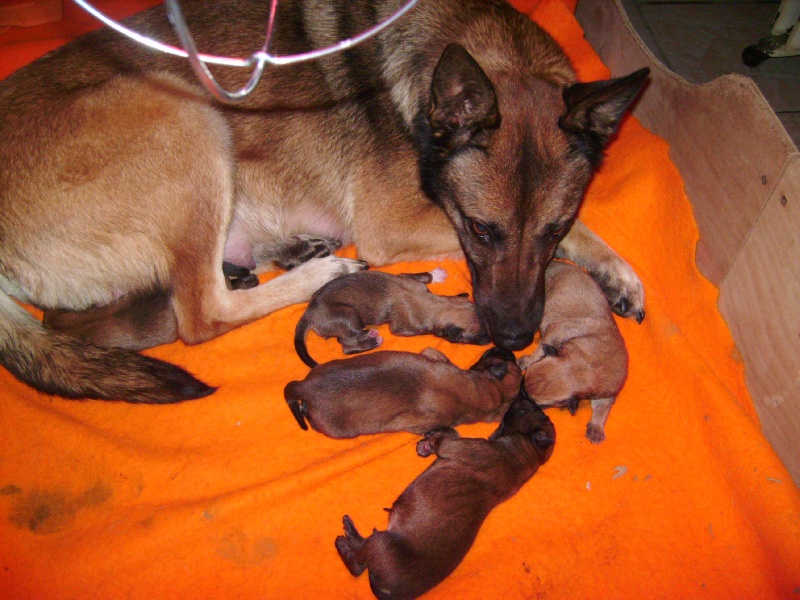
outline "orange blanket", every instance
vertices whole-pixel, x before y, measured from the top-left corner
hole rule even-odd
[[[298,428],[282,397],[283,385],[308,373],[292,349],[293,327],[305,307],[296,305],[197,348],[178,343],[154,349],[150,354],[182,365],[220,390],[206,399],[174,406],[134,406],[118,403],[70,401],[39,395],[0,370],[0,596],[6,598],[371,598],[367,577],[352,578],[333,548],[346,512],[364,532],[386,527],[386,508],[431,461],[415,456],[413,435],[392,433],[339,442]],[[618,320],[630,353],[630,376],[606,426],[607,441],[595,447],[583,436],[590,409],[583,406],[573,418],[565,411],[549,411],[559,433],[554,456],[519,494],[491,513],[469,554],[456,572],[428,596],[432,598],[695,598],[800,598],[800,493],[761,434],[731,337],[715,306],[718,291],[697,272],[693,257],[698,234],[679,174],[668,157],[666,144],[628,117],[589,190],[581,217],[630,261],[642,278],[647,294],[645,323]],[[0,37],[2,75],[94,25],[69,3],[64,22],[27,30],[12,30]],[[583,80],[608,77],[565,3],[543,0],[523,7],[564,45]],[[417,351],[434,345],[466,368],[484,349],[453,345],[434,337],[394,338],[384,330],[385,348]],[[447,261],[448,281],[430,286],[437,293],[469,291],[465,264]],[[310,336],[310,349],[321,360],[340,356],[336,344]],[[118,17],[154,2],[97,2]],[[493,425],[461,427],[461,435],[486,436]],[[393,265],[390,271],[420,271],[436,264]]]

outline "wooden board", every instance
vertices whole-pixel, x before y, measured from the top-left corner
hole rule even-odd
[[[796,481],[800,480],[800,321],[800,158],[794,158],[789,167],[794,176],[785,176],[774,190],[722,285],[718,304],[747,366],[746,377],[765,434],[779,454]]]

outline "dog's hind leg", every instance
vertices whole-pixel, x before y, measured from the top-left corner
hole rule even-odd
[[[359,562],[358,557],[359,552],[365,543],[365,539],[360,534],[357,530],[351,518],[346,514],[343,519],[345,535],[336,537],[335,546],[337,551],[345,565],[353,576],[360,576],[368,566],[365,563]]]
[[[609,415],[610,410],[616,400],[613,396],[609,398],[599,398],[591,400],[592,416],[587,426],[586,435],[592,444],[600,444],[605,438],[604,427]]]
[[[595,279],[605,293],[614,312],[624,317],[635,318],[640,324],[645,315],[644,304],[644,290],[641,281],[630,265],[603,241],[580,221],[576,221],[570,231],[557,247],[556,258],[567,258],[583,268]]]
[[[175,341],[178,337],[176,316],[172,308],[170,296],[167,292],[159,291],[146,294],[129,294],[110,304],[81,311],[58,310],[45,310],[43,324],[47,328],[101,346],[140,350]]]

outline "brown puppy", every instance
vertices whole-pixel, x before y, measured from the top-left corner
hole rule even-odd
[[[587,426],[586,435],[592,443],[601,443],[605,438],[604,427],[610,410],[627,377],[628,356],[624,342],[605,297],[597,283],[579,267],[554,260],[547,269],[545,277],[546,299],[539,346],[532,354],[519,359],[518,365],[525,370],[524,387],[541,407],[567,407],[574,416],[580,400],[591,400],[592,416]]]
[[[494,348],[486,351],[478,362],[468,370],[460,369],[438,350],[427,348],[420,354],[389,351],[329,362],[314,369],[305,380],[290,382],[285,389],[285,398],[301,428],[307,429],[306,418],[314,430],[334,438],[348,438],[366,434],[401,431],[425,433],[438,428],[482,421],[490,422],[499,419],[508,404],[517,394],[521,380],[521,372],[511,351]]]
[[[397,600],[415,598],[433,588],[455,570],[471,547],[483,522],[494,507],[513,496],[552,455],[556,429],[547,416],[533,402],[521,396],[510,405],[499,427],[488,440],[471,438],[459,439],[454,429],[434,432],[418,443],[417,452],[421,457],[436,453],[438,458],[400,495],[391,508],[387,531],[376,531],[365,540],[358,532],[349,516],[344,516],[345,535],[336,538],[337,551],[351,573],[356,577],[368,568],[371,589],[378,598]]]
[[[432,294],[424,284],[443,281],[447,274],[442,268],[425,273],[394,275],[377,271],[364,271],[343,276],[328,283],[314,294],[306,311],[297,324],[294,341],[296,352],[308,366],[315,367],[318,363],[309,355],[305,342],[308,329],[325,338],[336,337],[346,354],[362,352],[378,347],[383,341],[375,329],[365,329],[366,325],[388,324],[393,335],[412,336],[430,333],[454,342],[486,344],[491,340],[480,323],[473,303],[469,301],[466,294],[448,297]]]

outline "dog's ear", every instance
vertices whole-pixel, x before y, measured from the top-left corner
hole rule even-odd
[[[492,364],[488,367],[488,371],[495,379],[501,380],[507,375],[508,371],[508,364],[505,362],[498,362]]]
[[[434,145],[439,148],[442,154],[447,154],[470,143],[481,143],[487,131],[499,127],[500,118],[495,91],[491,82],[474,58],[460,45],[450,44],[444,50],[434,71],[431,87],[431,105],[429,118]]]
[[[537,448],[541,450],[545,450],[549,448],[555,444],[555,440],[548,435],[544,430],[536,430],[532,435],[532,439]]]
[[[576,83],[564,89],[563,97],[568,112],[559,119],[559,126],[568,133],[573,134],[573,140],[578,150],[586,156],[594,166],[602,160],[602,151],[616,131],[623,114],[640,90],[650,72],[649,68],[643,68],[625,77],[587,83]]]

